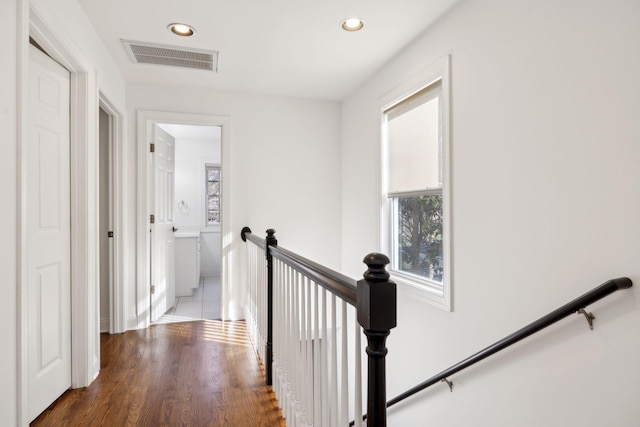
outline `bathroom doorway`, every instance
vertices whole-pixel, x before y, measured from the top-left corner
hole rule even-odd
[[[214,126],[159,123],[158,128],[173,139],[175,167],[172,186],[167,183],[166,203],[172,203],[174,239],[174,249],[175,301],[159,318],[154,319],[155,323],[164,323],[203,319],[215,320],[221,318],[221,272],[222,186],[221,126]],[[154,266],[151,271],[153,281]],[[152,256],[152,265],[156,258]]]

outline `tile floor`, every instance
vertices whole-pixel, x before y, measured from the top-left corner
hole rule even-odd
[[[170,309],[154,323],[171,323],[202,319],[213,320],[220,319],[220,277],[202,277],[200,280],[200,286],[194,291],[192,296],[184,297],[176,297],[176,305]]]

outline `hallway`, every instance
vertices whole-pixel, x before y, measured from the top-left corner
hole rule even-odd
[[[247,334],[244,321],[228,322],[203,320],[188,322],[153,325],[149,328],[112,335],[101,334],[101,369],[98,378],[87,388],[68,391],[33,422],[31,426],[143,426],[279,427],[286,426],[272,394],[265,385],[263,373]]]

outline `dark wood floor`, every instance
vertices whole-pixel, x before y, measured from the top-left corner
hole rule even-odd
[[[101,370],[97,379],[87,388],[68,391],[34,421],[30,426],[170,426],[281,427],[286,426],[273,395],[265,385],[264,376],[247,336],[244,322],[196,321],[172,324],[155,325],[145,330],[131,331],[122,334],[101,336]]]

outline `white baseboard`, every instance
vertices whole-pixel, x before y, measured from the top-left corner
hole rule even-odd
[[[138,329],[138,320],[137,316],[133,315],[135,316],[129,316],[127,320],[126,330],[134,330]]]
[[[107,318],[101,318],[100,321],[100,333],[109,333],[110,323],[108,316]]]

